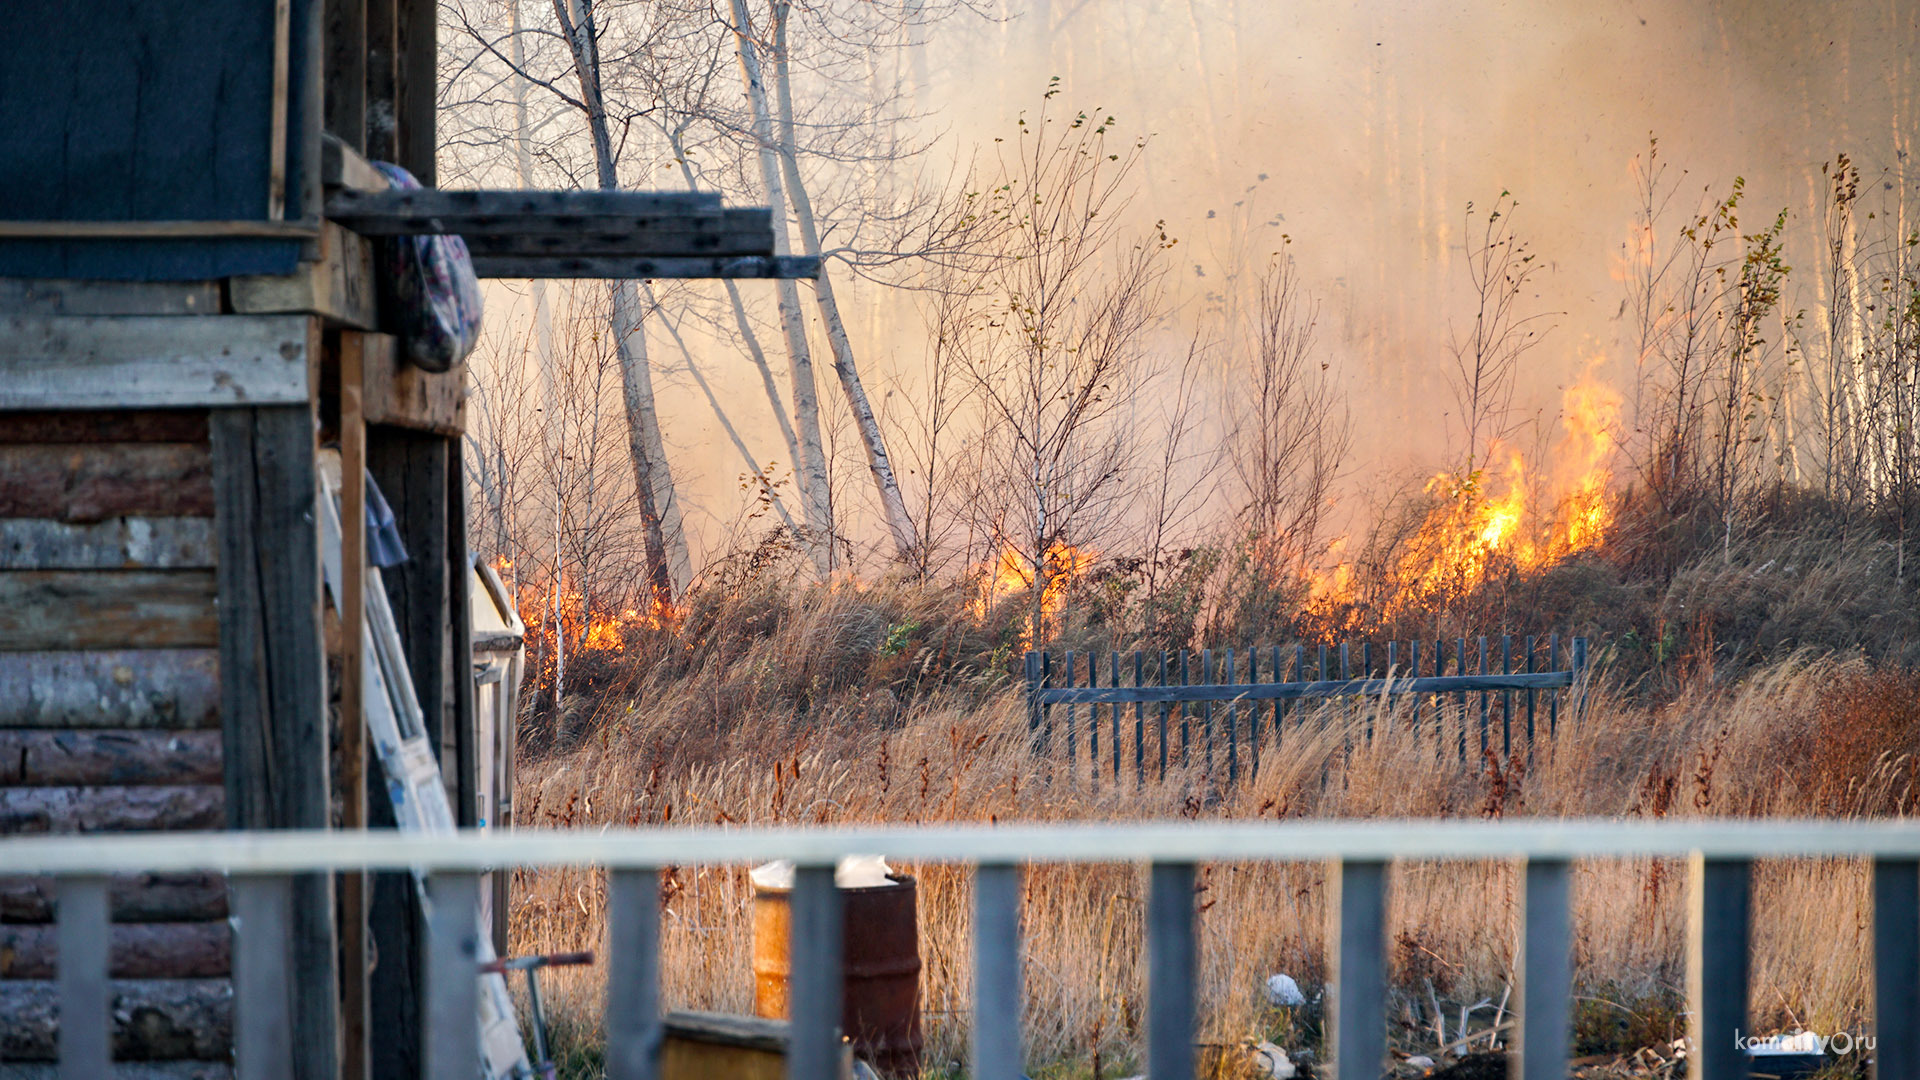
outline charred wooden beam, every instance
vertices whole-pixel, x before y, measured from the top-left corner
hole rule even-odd
[[[810,256],[629,257],[629,256],[475,256],[475,272],[481,278],[612,279],[814,279],[820,275],[821,259]]]
[[[212,922],[128,923],[112,926],[108,968],[113,978],[128,979],[217,978],[231,974],[232,930],[225,920]],[[55,927],[50,924],[0,924],[0,979],[34,980],[55,978],[58,958]]]
[[[0,517],[41,518],[77,522],[100,521],[115,516],[138,515],[209,517],[213,510],[210,455],[206,446],[187,443],[93,443],[64,445],[0,445]]]
[[[190,980],[133,980],[113,982],[111,1015],[114,1057],[127,1060],[216,1060],[227,1055],[232,1044],[232,987],[226,979],[194,979]],[[16,1061],[53,1061],[57,1054],[58,1012],[57,989],[53,981],[0,981],[0,1058]]]
[[[225,798],[222,788],[211,785],[131,787],[0,787],[0,834],[71,833],[113,831],[196,830],[219,829],[225,818]]]
[[[127,785],[134,786],[219,784],[222,780],[220,732],[214,731],[166,732],[115,731],[37,731],[0,729],[0,784],[26,786]]]
[[[219,728],[219,685],[216,653],[210,649],[0,652],[0,726],[34,728],[123,728],[164,730],[201,730]]]
[[[228,913],[228,889],[224,875],[208,872],[119,874],[109,879],[109,916],[116,922],[188,922],[226,920]],[[52,878],[41,876],[0,877],[0,923],[52,923],[57,911],[56,892]]]
[[[26,651],[128,647],[181,648],[215,645],[219,630],[215,610],[214,573],[202,570],[162,571],[0,571],[0,651]]]

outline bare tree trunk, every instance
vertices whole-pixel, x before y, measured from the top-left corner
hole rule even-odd
[[[692,578],[682,515],[666,457],[662,433],[658,423],[643,321],[646,313],[631,279],[614,284],[612,320],[621,368],[623,393],[628,421],[629,448],[633,462],[643,526],[648,582],[655,599],[667,601],[685,592]]]
[[[916,531],[904,501],[875,415],[859,376],[849,337],[837,303],[829,275],[824,267],[814,284],[816,299],[834,356],[834,366],[859,431],[898,560],[912,561],[917,547]],[[788,197],[791,201],[807,255],[820,257],[822,250],[811,202],[797,166],[795,128],[786,35],[790,4],[785,0],[776,0],[774,7],[774,71],[780,116],[780,159]]]
[[[820,429],[817,392],[796,283],[788,279],[775,283],[780,317],[790,356],[794,417],[799,439],[799,456],[796,466],[807,529],[806,542],[821,576],[832,573],[835,557],[831,492]],[[775,255],[790,254],[783,186],[764,81],[746,0],[731,0],[736,44],[744,86],[748,95],[761,174],[773,220]]]
[[[629,432],[628,442],[638,486],[638,499],[645,529],[646,575],[656,601],[669,602],[690,584],[691,572],[681,514],[657,416],[643,329],[644,313],[631,280],[615,284],[611,320],[619,355]],[[620,187],[601,87],[599,61],[591,0],[554,0],[554,7],[573,56],[595,155],[598,186],[605,191]]]

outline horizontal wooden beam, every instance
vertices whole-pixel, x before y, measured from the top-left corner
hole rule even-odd
[[[112,921],[136,923],[226,920],[228,913],[228,890],[226,876],[216,873],[194,871],[174,873],[146,873],[113,875],[109,882],[109,908]],[[0,876],[0,923],[51,923],[57,912],[56,890],[52,878],[44,876]]]
[[[208,414],[205,409],[184,409],[85,411],[39,410],[9,411],[0,421],[0,445],[126,442],[163,442],[205,444],[209,442]]]
[[[475,256],[475,272],[482,278],[600,279],[811,279],[819,277],[820,259],[808,256],[637,257],[613,256]]]
[[[232,1041],[233,990],[228,979],[117,980],[111,985],[114,1056],[123,1060],[180,1060],[217,1061],[230,1055]],[[58,995],[55,982],[35,981],[0,981],[0,1045],[7,1046],[10,1057],[27,1060],[53,1061],[57,1053]]]
[[[227,316],[9,316],[0,322],[0,410],[24,409],[141,408],[305,403],[308,399],[309,318],[299,315]]]
[[[62,240],[67,239],[208,239],[241,238],[306,239],[315,236],[318,223],[296,221],[243,220],[0,220],[0,239]]]
[[[460,234],[552,231],[606,226],[610,221],[650,218],[720,210],[722,201],[717,193],[573,190],[569,191],[483,190],[451,191],[431,189],[407,190],[393,189],[375,192],[342,190],[329,194],[324,216],[364,235]]]
[[[88,444],[0,445],[0,517],[36,518],[72,522],[97,522],[120,516],[210,517],[214,511],[210,446],[181,443],[92,443]]]
[[[160,571],[0,571],[0,652],[116,648],[191,648],[218,644],[214,572],[202,570]]]
[[[76,523],[40,518],[0,518],[0,570],[111,569],[209,569],[216,565],[212,518],[123,516],[92,523]]]
[[[774,243],[770,226],[763,221],[759,228],[735,228],[719,229],[690,227],[645,229],[621,232],[605,230],[536,234],[465,234],[466,245],[475,257],[655,256],[774,255]]]
[[[224,920],[216,922],[133,923],[112,926],[109,950],[109,971],[113,978],[130,979],[216,978],[230,974],[232,931]],[[57,955],[54,926],[46,924],[0,924],[0,979],[52,979],[56,974]]]
[[[233,1072],[230,1064],[223,1062],[182,1060],[178,1061],[119,1061],[112,1063],[105,1080],[232,1080]],[[56,1063],[25,1062],[0,1063],[0,1080],[60,1080],[59,1067]]]
[[[362,154],[331,133],[323,133],[321,175],[323,186],[330,189],[343,188],[366,192],[382,192],[390,187],[385,175],[377,170]]]
[[[210,730],[220,728],[217,659],[213,648],[0,652],[0,727],[54,729]]]
[[[0,787],[0,834],[18,834],[176,831],[220,829],[225,823],[224,789],[217,784],[135,787]]]
[[[73,316],[166,315],[211,315],[221,312],[219,281],[150,282],[15,278],[0,278],[0,314],[12,315]]]
[[[171,785],[218,784],[223,782],[220,732],[214,731],[164,732],[74,730],[61,731],[0,729],[0,785],[36,787],[40,786]]]
[[[372,247],[367,239],[330,222],[322,227],[316,260],[302,261],[291,275],[236,276],[228,282],[233,311],[242,314],[298,313],[319,316],[336,325],[365,330],[374,330],[378,319]]]
[[[457,436],[464,431],[465,382],[466,366],[463,362],[444,372],[427,372],[401,359],[397,339],[387,335],[363,334],[362,391],[362,412],[364,423],[401,427]]]
[[[1568,688],[1575,682],[1573,671],[1526,674],[1456,676],[1390,679],[1359,679],[1285,683],[1119,687],[1053,687],[1036,691],[1035,696],[1041,704],[1135,703],[1284,700],[1305,698],[1419,693],[1432,694],[1487,691]]]

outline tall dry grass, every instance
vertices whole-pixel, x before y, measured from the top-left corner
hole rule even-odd
[[[1589,816],[1666,818],[1910,814],[1914,804],[1920,683],[1855,661],[1794,657],[1759,668],[1730,688],[1704,682],[1657,706],[1595,682],[1583,716],[1540,738],[1531,757],[1456,759],[1452,726],[1436,741],[1431,702],[1416,728],[1408,703],[1340,702],[1293,716],[1278,745],[1265,746],[1258,776],[1233,785],[1174,754],[1166,779],[1090,782],[1084,754],[1070,777],[1062,758],[1031,753],[1019,693],[962,679],[920,696],[835,684],[829,658],[837,647],[875,649],[888,627],[840,623],[830,601],[744,650],[645,684],[633,700],[571,743],[522,765],[518,819],[539,826],[890,822]],[[1126,1076],[1135,1063],[1141,1024],[1143,868],[1131,865],[1031,867],[1024,905],[1027,1053],[1036,1070]],[[1313,1038],[1318,1008],[1277,1015],[1257,992],[1269,972],[1291,973],[1312,996],[1324,981],[1325,868],[1308,864],[1204,865],[1199,884],[1201,1040],[1222,1043],[1285,1031],[1294,1040]],[[1583,862],[1575,872],[1575,920],[1580,1042],[1588,1049],[1678,1034],[1675,1000],[1682,982],[1683,865],[1645,859]],[[1515,878],[1512,866],[1409,861],[1395,867],[1390,915],[1396,1039],[1432,1051],[1435,1003],[1454,1030],[1459,1007],[1502,995],[1513,973]],[[1761,1028],[1805,1023],[1828,1031],[1860,1022],[1869,998],[1867,875],[1858,861],[1764,863],[1756,874],[1753,1012]],[[669,1008],[750,1010],[750,890],[744,866],[677,866],[665,873],[663,982]],[[923,995],[930,1064],[963,1061],[970,993],[968,875],[959,867],[906,865],[919,880]],[[605,882],[592,868],[518,874],[510,932],[516,953],[603,946]],[[552,994],[575,1043],[596,1041],[601,974],[557,978]],[[798,686],[816,692],[812,718],[755,706]],[[783,668],[779,656],[814,656],[811,673]]]

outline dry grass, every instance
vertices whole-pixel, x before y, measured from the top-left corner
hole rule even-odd
[[[1407,707],[1333,705],[1293,721],[1280,752],[1267,748],[1258,778],[1219,792],[1196,762],[1142,788],[1067,776],[1061,762],[1029,754],[1018,694],[960,680],[924,696],[838,685],[821,661],[806,675],[766,659],[872,647],[889,634],[884,619],[835,628],[832,609],[772,633],[811,640],[763,641],[677,677],[647,681],[633,705],[603,719],[590,735],[521,767],[520,820],[541,825],[1060,820],[1589,816],[1683,817],[1909,813],[1913,805],[1917,691],[1912,678],[1872,673],[1860,662],[1792,658],[1757,670],[1729,689],[1696,689],[1657,707],[1596,686],[1584,717],[1538,745],[1530,765],[1490,757],[1465,764],[1436,752],[1430,704],[1417,731]],[[1032,867],[1025,902],[1029,1060],[1049,1075],[1129,1075],[1138,1043],[1144,880],[1139,866]],[[1223,1043],[1280,1032],[1311,1039],[1317,1010],[1286,1017],[1267,1010],[1256,991],[1268,972],[1291,972],[1312,995],[1324,979],[1324,875],[1321,865],[1205,865],[1200,878],[1202,1040]],[[1859,1023],[1868,999],[1866,874],[1863,865],[1843,861],[1766,864],[1757,873],[1753,1016],[1761,1028],[1799,1022],[1828,1030]],[[1582,863],[1576,874],[1576,964],[1584,1045],[1643,1039],[1677,1023],[1672,1002],[1682,980],[1683,867],[1668,861]],[[1428,985],[1453,1019],[1459,1005],[1503,994],[1513,961],[1514,873],[1509,866],[1410,862],[1396,869],[1391,910],[1399,1039],[1432,1047]],[[751,1004],[749,887],[744,867],[681,866],[666,873],[664,988],[669,1007],[747,1011]],[[967,877],[959,868],[908,866],[919,877],[928,1062],[963,1060],[969,1002]],[[511,926],[514,951],[553,951],[603,945],[605,884],[593,869],[520,874]],[[591,1044],[597,1037],[598,970],[553,985],[568,1043]],[[819,702],[810,723],[754,705],[775,686],[811,685]]]

